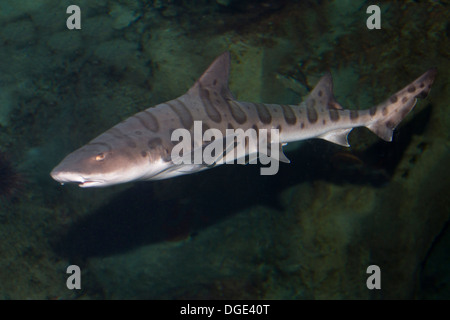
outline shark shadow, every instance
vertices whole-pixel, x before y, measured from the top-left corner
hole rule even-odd
[[[427,105],[397,132],[394,143],[378,142],[355,155],[358,161],[348,161],[344,159],[344,165],[335,163],[342,160],[334,155],[342,152],[343,148],[318,139],[305,141],[299,148],[287,153],[293,163],[289,164],[281,163],[278,174],[271,176],[260,176],[260,165],[225,165],[212,170],[161,181],[135,183],[131,188],[118,194],[106,204],[73,224],[67,232],[56,240],[53,248],[59,255],[75,259],[87,259],[91,257],[104,256],[126,252],[141,246],[167,241],[178,241],[195,236],[204,229],[251,207],[266,206],[280,211],[284,210],[278,200],[279,194],[288,188],[299,184],[321,180],[336,184],[372,185],[378,187],[388,183],[410,142],[413,135],[423,133],[431,115],[431,105]]]

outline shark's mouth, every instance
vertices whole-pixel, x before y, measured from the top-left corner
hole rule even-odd
[[[64,172],[53,171],[51,174],[53,178],[62,184],[68,183],[72,183],[76,184],[80,187],[91,187],[104,185],[105,181],[97,179],[98,180],[87,179],[79,174],[76,173]]]
[[[86,181],[82,182],[78,182],[78,186],[81,187],[87,187],[93,183],[96,183],[93,181]]]
[[[83,188],[90,187],[100,186],[105,182],[101,181],[89,180],[88,181],[78,182],[78,186]]]

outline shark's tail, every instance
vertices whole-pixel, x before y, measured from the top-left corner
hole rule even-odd
[[[369,112],[373,120],[365,126],[385,141],[392,141],[393,130],[414,107],[418,98],[425,98],[428,94],[437,72],[435,68],[429,70],[406,87],[395,94],[383,103],[370,109]]]

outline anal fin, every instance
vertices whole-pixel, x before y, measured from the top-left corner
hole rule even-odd
[[[259,152],[254,152],[246,155],[242,157],[237,158],[237,163],[241,164],[245,164],[245,165],[249,163],[254,164],[261,154],[262,154],[267,157],[274,159],[278,161],[286,163],[290,163],[291,162],[284,153],[282,148],[284,144],[279,144],[278,154],[274,154],[271,150],[270,144],[267,148],[265,152],[263,154],[261,150],[257,151]],[[241,159],[245,159],[245,161],[240,161],[238,160],[243,160]]]
[[[259,152],[263,154],[267,157],[271,158],[278,161],[286,163],[290,163],[291,162],[284,153],[283,150],[281,142],[278,146],[278,151],[279,152],[275,153],[271,150],[271,146],[270,143],[267,147],[267,151],[264,153],[262,153],[260,150]]]
[[[350,144],[348,142],[348,135],[353,128],[346,128],[342,129],[339,129],[331,131],[328,132],[317,137],[323,139],[336,144],[347,147],[350,147]]]
[[[278,154],[279,158],[279,161],[286,163],[290,163],[291,162],[284,153],[283,150],[283,144],[280,144],[279,146],[279,150]]]

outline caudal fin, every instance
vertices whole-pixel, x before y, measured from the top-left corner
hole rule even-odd
[[[385,141],[392,141],[393,131],[396,127],[414,107],[418,98],[425,98],[428,94],[437,72],[435,68],[429,70],[406,87],[390,97],[387,101],[375,107],[371,108],[369,112],[373,120],[366,127],[376,134]]]

